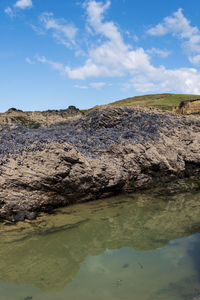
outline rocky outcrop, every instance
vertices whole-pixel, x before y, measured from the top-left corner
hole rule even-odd
[[[54,124],[60,124],[65,123],[76,120],[83,116],[83,112],[82,112],[77,108],[74,106],[69,106],[67,109],[57,110],[38,111],[30,112],[24,111],[14,108],[10,108],[7,112],[3,113],[0,113],[0,125],[3,124],[7,124],[13,128],[19,125],[22,125],[31,128],[39,128],[40,126],[44,127],[48,127]]]
[[[200,113],[200,99],[195,99],[197,100],[192,100],[182,101],[179,105],[179,106],[174,108],[174,112],[178,113],[179,114],[195,114]]]
[[[199,172],[200,162],[200,118],[196,116],[178,116],[172,113],[162,112],[156,109],[138,108],[133,109],[125,108],[105,108],[91,111],[88,115],[76,121],[65,124],[57,125],[46,128],[33,129],[20,126],[10,129],[8,125],[3,125],[0,134],[1,143],[0,148],[0,174],[0,218],[14,221],[34,218],[41,211],[50,211],[52,208],[105,197],[123,192],[128,192],[155,186],[162,183],[190,176]]]

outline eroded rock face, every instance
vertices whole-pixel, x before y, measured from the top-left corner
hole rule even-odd
[[[178,107],[175,107],[174,112],[178,113],[179,114],[195,114],[200,113],[200,99],[198,99],[194,100],[182,101]]]
[[[85,117],[73,122],[58,126],[52,126],[48,128],[29,129],[21,126],[10,130],[8,126],[3,126],[0,135],[1,142],[0,147],[0,174],[0,218],[14,221],[34,218],[39,211],[48,211],[55,207],[63,206],[74,203],[105,197],[119,193],[155,186],[159,183],[185,177],[198,172],[200,164],[200,118],[192,116],[178,116],[172,113],[168,113],[153,109],[141,108],[130,109],[126,108],[107,108],[100,110],[94,110]]]

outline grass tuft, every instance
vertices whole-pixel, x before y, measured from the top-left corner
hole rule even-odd
[[[24,126],[30,128],[36,129],[40,127],[42,125],[39,123],[34,121],[27,118],[23,116],[16,116],[11,118],[12,120],[13,121],[19,123]]]

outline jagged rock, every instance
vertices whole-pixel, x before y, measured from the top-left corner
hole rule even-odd
[[[162,183],[193,175],[199,172],[200,160],[200,118],[196,116],[179,116],[175,114],[147,108],[104,108],[91,111],[87,116],[66,124],[35,129],[19,126],[11,130],[8,125],[2,125],[0,136],[0,218],[15,221],[36,216],[39,211],[49,211],[53,208],[79,202],[105,197],[123,192],[128,192],[155,186]]]
[[[18,112],[23,112],[23,111],[15,108],[11,108],[7,110],[7,113]]]
[[[80,113],[82,112],[77,108],[76,107],[71,105],[71,106],[68,107],[66,111],[71,114],[75,114]]]

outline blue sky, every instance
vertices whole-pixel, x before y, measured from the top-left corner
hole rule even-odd
[[[64,109],[70,105],[75,105],[80,108],[86,108],[110,102],[115,100],[137,95],[168,92],[195,94],[200,94],[200,2],[196,0],[170,0],[166,1],[150,0],[141,1],[125,0],[91,0],[87,1],[71,0],[0,0],[0,37],[1,41],[0,56],[0,111],[4,111],[11,107],[27,110]]]

